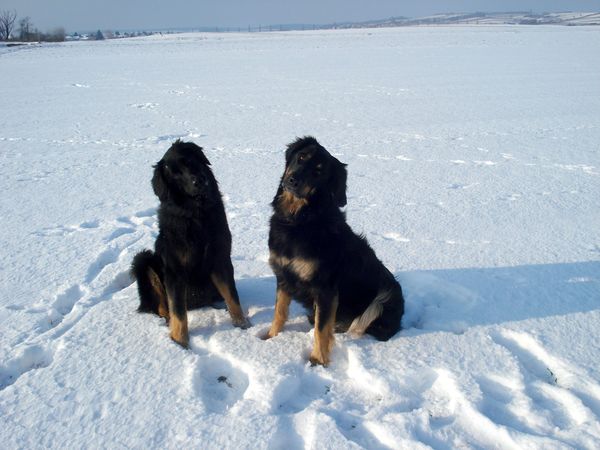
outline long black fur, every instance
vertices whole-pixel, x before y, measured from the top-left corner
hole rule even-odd
[[[278,288],[283,290],[305,306],[309,313],[309,320],[314,321],[313,307],[318,303],[323,315],[319,324],[325,323],[330,314],[336,313],[335,331],[347,331],[353,321],[357,321],[376,298],[381,305],[381,311],[373,321],[369,321],[366,329],[361,330],[380,340],[387,340],[399,331],[404,310],[404,300],[401,287],[395,278],[377,257],[365,238],[354,233],[346,222],[345,214],[339,209],[346,205],[346,166],[334,157],[312,137],[304,137],[295,141],[288,146],[286,153],[286,168],[272,203],[273,213],[270,222],[269,246],[271,253],[271,264],[277,279]],[[299,258],[316,262],[316,269],[309,280],[301,278],[292,266],[278,263],[283,256],[285,262]],[[300,209],[288,208],[282,196],[291,194],[303,205]],[[337,313],[332,310],[332,299],[338,295]]]
[[[134,256],[131,272],[137,281],[140,300],[139,311],[159,314],[159,303],[166,300],[151,282],[152,272],[157,276],[164,291],[163,296],[172,299],[168,313],[185,319],[187,309],[213,304],[224,299],[214,283],[215,276],[230,290],[232,303],[226,300],[234,325],[244,327],[249,324],[244,316],[233,312],[239,308],[239,300],[234,281],[234,274],[230,256],[231,252],[231,237],[221,196],[216,179],[209,167],[210,163],[200,147],[190,142],[184,142],[177,140],[168,150],[163,157],[154,167],[152,187],[160,202],[158,213],[159,234],[155,242],[155,251],[145,250]]]

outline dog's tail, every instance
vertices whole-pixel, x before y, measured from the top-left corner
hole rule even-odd
[[[387,288],[379,291],[377,295],[364,312],[359,316],[355,318],[348,329],[348,333],[358,336],[363,335],[372,322],[373,322],[380,317],[383,311],[385,303],[389,301],[393,294],[393,288]]]
[[[162,263],[155,253],[150,250],[145,250],[135,255],[132,262],[130,274],[137,280],[140,303],[138,310],[140,312],[150,312],[161,315],[162,312],[159,307],[167,304],[165,288],[162,279]]]

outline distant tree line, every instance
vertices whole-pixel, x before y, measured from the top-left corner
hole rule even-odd
[[[8,41],[12,39],[25,42],[40,41],[59,42],[64,41],[66,36],[65,29],[60,27],[45,33],[35,27],[28,16],[23,18],[18,21],[18,29],[15,28],[17,17],[17,12],[13,10],[2,10],[0,13],[0,40]]]

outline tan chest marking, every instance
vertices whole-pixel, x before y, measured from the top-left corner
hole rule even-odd
[[[271,252],[269,260],[271,265],[278,266],[282,268],[286,268],[294,273],[303,281],[310,281],[314,276],[318,268],[318,263],[316,260],[297,257],[291,259]]]
[[[308,204],[308,201],[305,199],[297,197],[288,191],[284,191],[279,198],[279,206],[285,211],[291,215],[297,214],[302,208]]]

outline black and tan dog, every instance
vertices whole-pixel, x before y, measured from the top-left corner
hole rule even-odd
[[[188,335],[187,310],[225,300],[234,325],[245,329],[249,324],[241,308],[234,280],[234,274],[230,256],[231,252],[231,236],[217,182],[209,167],[210,163],[199,146],[177,140],[154,167],[152,186],[160,201],[158,212],[159,233],[155,243],[155,251],[145,250],[134,256],[131,272],[137,281],[140,300],[139,312],[152,312],[166,318],[169,323],[171,338],[182,346],[187,347],[189,339]]]
[[[275,316],[266,339],[276,336],[282,329],[287,319],[289,305],[292,297],[302,303],[309,311],[309,319],[314,325],[314,345],[310,358],[311,363],[328,365],[334,340],[334,331],[348,331],[359,335],[367,333],[380,340],[387,340],[399,331],[404,308],[404,301],[400,285],[376,256],[364,237],[356,235],[348,225],[340,208],[346,205],[346,166],[334,157],[312,137],[304,137],[290,144],[285,155],[286,167],[272,205],[274,212],[271,219],[269,236],[270,264],[277,278]]]

